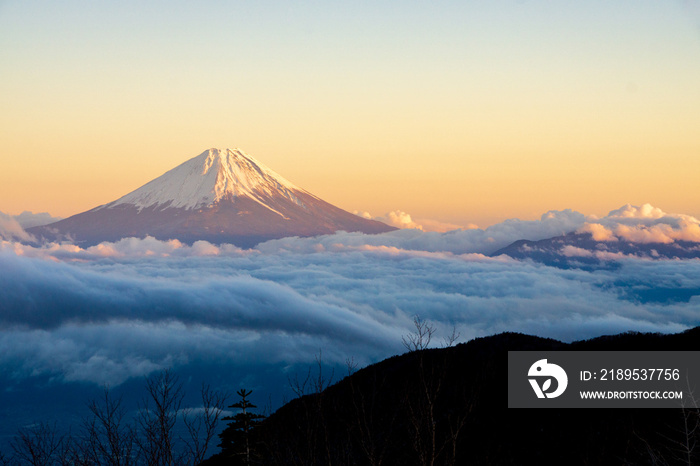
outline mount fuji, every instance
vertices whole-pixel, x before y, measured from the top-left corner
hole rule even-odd
[[[340,230],[373,234],[396,230],[389,225],[357,216],[332,205],[296,186],[239,149],[218,149],[212,148],[187,161],[132,192],[112,202],[48,225],[27,229],[29,233],[44,241],[57,241],[70,240],[84,247],[127,237],[144,237],[149,235],[162,240],[177,239],[186,243],[204,240],[217,244],[230,243],[242,247],[251,247],[263,241],[291,236],[306,237],[333,233]]]

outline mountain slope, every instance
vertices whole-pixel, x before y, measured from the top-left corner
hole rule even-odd
[[[251,247],[262,241],[290,236],[312,236],[340,231],[358,231],[370,234],[385,232],[396,229],[385,224],[359,217],[332,205],[296,186],[242,151],[226,149],[209,149],[132,192],[112,202],[46,226],[30,229],[30,233],[45,240],[70,240],[86,246],[128,237],[144,237],[148,235],[164,240],[177,239],[187,243],[204,240],[216,243],[231,243],[243,247]]]
[[[478,339],[453,347],[412,352],[390,358],[360,370],[320,392],[294,399],[271,415],[256,429],[255,448],[262,464],[275,465],[310,464],[378,464],[407,466],[425,464],[536,465],[645,464],[698,464],[700,455],[697,451],[685,452],[681,441],[700,442],[697,413],[671,409],[508,409],[508,351],[696,351],[700,349],[700,327],[671,335],[629,333],[569,343],[514,333],[506,333]],[[203,463],[208,466],[230,464],[221,454]],[[685,462],[675,462],[680,453],[686,453]]]

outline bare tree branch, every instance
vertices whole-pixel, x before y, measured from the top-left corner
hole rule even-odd
[[[19,429],[17,435],[10,443],[11,447],[14,452],[14,461],[34,466],[55,465],[69,465],[69,454],[71,447],[72,440],[69,434],[63,435],[59,435],[56,424],[50,424],[42,422],[29,427]]]
[[[138,422],[140,429],[139,435],[136,436],[140,457],[147,465],[160,466],[170,466],[175,464],[174,449],[174,429],[181,406],[184,395],[182,391],[182,386],[177,377],[170,370],[166,370],[146,380],[146,388],[148,396],[141,403]]]
[[[457,332],[456,327],[456,325],[453,325],[451,334],[445,337],[443,337],[443,341],[444,347],[452,347],[459,338],[461,336],[460,332]]]
[[[354,357],[349,357],[351,358],[346,358],[346,365],[348,374],[346,375],[350,376],[354,374],[357,370],[358,366],[358,364],[354,359]]]
[[[216,429],[218,425],[228,394],[218,391],[212,390],[209,385],[203,384],[200,392],[202,403],[202,408],[195,413],[190,409],[183,410],[182,417],[187,433],[187,438],[180,437],[185,446],[185,451],[179,463],[198,465],[205,459],[206,453],[216,433]]]
[[[84,464],[94,464],[114,466],[129,466],[134,464],[133,451],[135,436],[134,428],[130,425],[125,423],[126,410],[122,407],[122,398],[114,399],[105,387],[101,401],[92,400],[87,404],[92,416],[83,421],[83,429],[84,435],[83,444],[74,450],[74,461]]]
[[[430,323],[421,319],[420,316],[416,315],[413,320],[416,331],[412,333],[402,336],[402,343],[406,349],[410,352],[422,350],[427,348],[436,330]]]

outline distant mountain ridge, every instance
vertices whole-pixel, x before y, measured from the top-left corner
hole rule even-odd
[[[593,265],[630,257],[646,259],[700,259],[700,220],[692,215],[668,213],[650,204],[638,206],[627,204],[600,218],[591,215],[579,223],[573,222],[568,228],[557,235],[523,238],[493,252],[491,256],[506,255],[516,259],[530,259],[550,265],[568,267],[568,266]]]
[[[654,242],[642,243],[621,240],[613,241],[596,241],[591,233],[578,233],[574,232],[563,235],[537,241],[519,240],[491,254],[491,256],[507,255],[515,259],[530,259],[550,265],[559,266],[567,266],[573,264],[596,264],[602,261],[622,258],[628,256],[650,259],[700,259],[700,246],[697,242],[678,240],[671,243]]]
[[[380,222],[363,218],[343,210],[298,187],[239,149],[220,149],[212,148],[176,167],[132,192],[112,202],[48,225],[28,229],[29,233],[43,241],[70,240],[82,246],[94,245],[104,241],[116,241],[122,238],[152,236],[162,240],[177,239],[186,243],[204,240],[217,244],[230,243],[242,247],[251,247],[263,241],[291,236],[306,237],[333,233],[340,230],[373,234],[395,230],[395,228]]]

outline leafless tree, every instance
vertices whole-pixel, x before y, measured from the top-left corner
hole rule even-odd
[[[359,365],[358,364],[354,359],[354,357],[349,357],[351,358],[346,358],[346,365],[348,374],[346,375],[351,376],[356,372]]]
[[[212,390],[210,386],[203,384],[200,392],[202,403],[202,407],[195,411],[191,408],[183,410],[182,417],[187,433],[187,437],[181,439],[186,448],[180,458],[179,464],[189,464],[196,465],[200,463],[204,460],[212,440],[216,434],[216,429],[220,420],[222,411],[228,397],[228,394],[218,391]]]
[[[130,466],[134,464],[134,452],[135,432],[133,426],[125,421],[126,411],[123,407],[121,398],[115,399],[110,393],[109,389],[105,387],[101,400],[91,400],[88,405],[91,415],[83,421],[83,438],[81,443],[75,445],[73,459],[75,463],[82,464],[116,466]]]
[[[467,396],[464,396],[464,403],[463,410],[448,416],[447,421],[449,432],[442,447],[442,450],[448,451],[445,456],[445,465],[453,466],[457,464],[457,447],[460,434],[473,407],[473,403],[470,402]]]
[[[90,415],[83,420],[81,434],[74,438],[69,435],[59,435],[55,424],[40,423],[30,427],[20,429],[10,444],[15,455],[8,458],[0,453],[0,466],[46,465],[101,466],[180,466],[200,464],[204,459],[216,434],[222,411],[227,397],[226,393],[214,390],[209,385],[203,385],[200,392],[202,404],[199,408],[181,409],[185,394],[177,377],[171,371],[167,370],[145,380],[146,395],[140,404],[135,418],[130,417],[120,398],[115,398],[106,387],[101,397],[88,403]]]
[[[471,411],[472,404],[467,396],[463,396],[463,404],[455,408],[454,412],[444,417],[444,409],[438,407],[438,403],[445,379],[444,368],[427,369],[421,361],[415,390],[407,392],[406,403],[410,430],[412,434],[412,443],[415,450],[418,464],[425,466],[434,466],[438,464],[451,465],[457,464],[457,448],[461,432]]]
[[[139,431],[136,437],[136,443],[138,447],[140,460],[150,466],[171,466],[175,464],[174,446],[175,440],[174,429],[184,396],[182,386],[177,377],[170,370],[166,370],[146,380],[147,397],[143,400],[139,408],[139,415],[138,419]]]
[[[11,447],[14,452],[14,456],[10,463],[25,464],[33,466],[50,466],[57,465],[66,466],[70,464],[70,453],[72,440],[69,434],[63,435],[59,434],[55,423],[51,424],[41,422],[30,427],[20,428],[16,436],[11,442]]]
[[[315,358],[317,370],[315,378],[312,378],[312,366],[309,367],[304,378],[299,378],[298,374],[294,374],[294,378],[288,377],[288,382],[291,389],[298,399],[305,395],[312,394],[319,394],[332,384],[334,377],[334,369],[332,369],[329,377],[324,372],[322,357],[322,351],[319,351],[318,355],[315,355]]]
[[[643,443],[650,464],[664,466],[672,464],[694,465],[698,463],[697,447],[700,440],[700,408],[697,403],[693,388],[686,377],[687,390],[690,401],[690,406],[682,405],[678,411],[680,415],[680,421],[678,425],[669,426],[669,434],[662,434],[663,443],[651,442],[639,436],[636,437]]]
[[[427,348],[429,345],[433,335],[436,331],[435,327],[428,322],[420,318],[420,316],[416,315],[413,320],[416,331],[412,333],[402,336],[402,342],[404,346],[409,352],[422,350]]]
[[[402,342],[409,352],[417,352],[417,367],[415,383],[408,385],[405,400],[412,439],[418,463],[424,466],[434,466],[439,461],[444,464],[456,464],[458,438],[467,418],[471,404],[465,394],[464,405],[451,416],[445,419],[439,419],[437,404],[447,375],[446,370],[447,356],[428,358],[421,350],[427,349],[436,330],[429,322],[415,315],[414,320],[415,332],[402,337]],[[451,347],[460,335],[453,325],[452,334],[443,339],[446,347]]]
[[[437,436],[436,401],[442,386],[442,377],[435,377],[434,371],[427,375],[424,365],[423,357],[419,356],[419,370],[416,390],[407,395],[406,405],[408,409],[410,426],[413,436],[413,445],[416,451],[419,462],[422,466],[434,465],[437,457]]]
[[[288,383],[290,388],[296,397],[299,398],[303,397],[303,396],[312,392],[306,392],[309,390],[311,377],[311,366],[309,366],[306,375],[302,378],[299,377],[298,373],[295,373],[293,378],[288,375]]]
[[[699,426],[699,416],[697,408],[693,409],[688,409],[684,408],[681,410],[682,418],[682,427],[680,439],[676,442],[678,447],[679,458],[684,464],[691,465],[696,464],[694,460],[698,438],[697,438]]]
[[[367,463],[371,466],[380,466],[384,463],[386,451],[388,444],[386,437],[392,431],[398,410],[393,412],[388,420],[380,419],[377,415],[381,410],[379,397],[383,390],[385,378],[380,376],[376,372],[372,374],[371,386],[361,388],[356,385],[353,379],[349,379],[352,413],[349,420],[349,431],[361,450]]]
[[[336,445],[332,445],[329,439],[329,433],[324,407],[324,392],[333,382],[335,371],[331,370],[330,376],[325,369],[321,350],[315,357],[315,365],[310,366],[303,376],[288,377],[289,386],[303,408],[300,410],[297,425],[298,430],[303,433],[301,441],[295,444],[286,443],[282,452],[277,445],[269,444],[264,446],[270,456],[275,458],[275,464],[314,465],[331,465],[338,462]]]
[[[642,443],[647,456],[648,462],[653,466],[668,466],[668,463],[658,449],[653,446],[646,440],[638,436],[638,438]],[[625,462],[624,465],[633,464],[637,463],[631,463]]]
[[[324,375],[323,370],[322,351],[319,351],[319,354],[315,356],[316,366],[317,364],[318,371],[314,386],[315,393],[320,393],[322,392],[331,385],[332,385],[335,373],[335,369],[331,369],[331,375],[329,376]]]
[[[445,337],[443,337],[443,341],[444,347],[452,347],[459,338],[461,336],[460,332],[457,332],[456,325],[453,325],[451,334]]]

